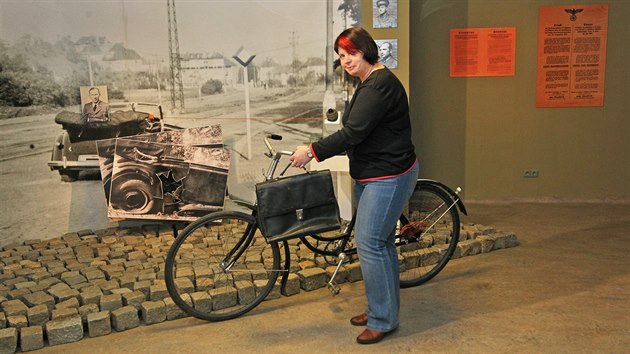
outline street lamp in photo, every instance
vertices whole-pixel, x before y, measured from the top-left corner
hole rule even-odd
[[[250,159],[252,154],[251,149],[251,131],[250,114],[249,93],[248,66],[255,57],[255,55],[246,50],[242,45],[233,57],[237,62],[243,66],[243,75],[245,98],[245,111],[246,119],[247,141],[247,158]]]

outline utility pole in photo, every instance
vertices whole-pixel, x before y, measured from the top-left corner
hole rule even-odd
[[[175,112],[178,101],[179,103],[180,113],[184,113],[184,102],[183,85],[181,75],[181,60],[180,56],[178,36],[176,15],[175,0],[167,0],[168,22],[169,29],[168,32],[169,48],[170,68],[171,90],[171,113]]]
[[[326,112],[330,109],[336,110],[336,100],[333,89],[333,16],[333,0],[327,0],[326,33],[326,62],[325,85],[325,91],[323,103],[322,116],[324,119],[326,116]]]

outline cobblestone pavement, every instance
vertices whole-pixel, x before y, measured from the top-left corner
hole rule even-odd
[[[23,243],[4,245],[0,254],[0,353],[12,353],[18,351],[28,351],[122,331],[184,317],[184,313],[175,306],[166,289],[163,268],[165,256],[174,238],[174,230],[154,228],[134,229],[117,228],[79,231],[48,240],[30,240]],[[292,263],[290,280],[291,296],[326,286],[327,277],[335,268],[310,252],[300,251],[300,244],[296,239],[292,244]],[[516,235],[480,225],[467,225],[462,227],[461,237],[454,258],[473,255],[518,245]],[[357,261],[343,266],[339,282],[353,282],[362,280]],[[276,288],[268,298],[281,297]]]

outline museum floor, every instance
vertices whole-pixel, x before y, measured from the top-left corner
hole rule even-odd
[[[74,343],[45,347],[40,353],[152,353],[207,352],[320,353],[353,352],[544,353],[616,353],[627,352],[630,347],[630,263],[627,258],[630,247],[630,204],[574,203],[518,203],[514,204],[468,203],[469,216],[464,221],[490,225],[500,230],[516,232],[520,246],[452,261],[431,283],[402,291],[401,324],[399,329],[380,343],[368,346],[356,345],[355,338],[363,329],[349,325],[349,318],[364,310],[363,282],[344,283],[340,295],[333,298],[325,288],[265,302],[252,312],[238,319],[217,323],[208,323],[190,318],[169,321],[96,338],[86,338]]]

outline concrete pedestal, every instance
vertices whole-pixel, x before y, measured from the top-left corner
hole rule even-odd
[[[335,187],[335,191],[339,205],[341,218],[345,220],[351,220],[352,216],[352,180],[349,173],[349,161],[347,155],[338,155],[321,162],[318,162],[313,159],[310,164],[310,170],[330,170],[333,176]]]

